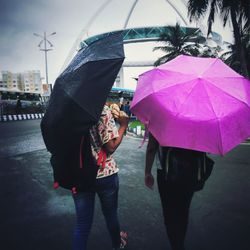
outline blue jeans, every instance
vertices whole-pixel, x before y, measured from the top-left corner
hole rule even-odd
[[[120,227],[119,223],[117,210],[118,206],[118,199],[119,181],[117,173],[107,177],[101,178],[96,180],[95,190],[91,191],[84,192],[80,192],[73,195],[76,211],[77,220],[76,225],[74,232],[73,245],[73,250],[87,250],[87,242],[91,227],[93,219],[94,210],[95,202],[95,194],[97,193],[100,199],[101,203],[102,211],[105,218],[108,230],[111,237],[112,243],[112,248],[119,248],[121,240],[120,239]]]

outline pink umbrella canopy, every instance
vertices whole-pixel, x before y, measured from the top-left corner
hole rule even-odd
[[[219,59],[215,58],[201,58],[181,55],[170,61],[162,65],[140,75],[137,86],[131,106],[132,113],[136,115],[139,120],[147,126],[149,130],[162,146],[167,146],[178,147],[223,155],[232,149],[244,140],[250,136],[250,81],[245,78],[234,71]]]

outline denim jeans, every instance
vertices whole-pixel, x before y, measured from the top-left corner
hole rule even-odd
[[[118,200],[119,180],[117,174],[112,175],[104,178],[96,179],[95,189],[93,191],[81,192],[77,193],[73,195],[76,211],[76,215],[77,219],[75,228],[74,232],[73,243],[73,250],[87,250],[87,242],[91,227],[93,219],[94,210],[95,202],[95,194],[97,193],[101,202],[102,211],[105,218],[108,230],[111,237],[112,243],[113,248],[118,249],[120,245],[120,227],[119,223],[117,210],[118,206]]]

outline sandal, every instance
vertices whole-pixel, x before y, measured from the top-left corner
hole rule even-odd
[[[120,232],[121,240],[120,249],[124,249],[126,247],[127,243],[127,236],[128,238],[127,232],[123,231]]]

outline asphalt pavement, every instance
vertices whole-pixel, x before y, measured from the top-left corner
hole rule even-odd
[[[0,212],[1,217],[0,226],[0,249],[5,250],[71,250],[72,233],[75,219],[73,202],[69,191],[63,189],[53,190],[52,185],[52,171],[49,161],[50,155],[46,150],[41,137],[39,126],[39,121],[17,121],[19,122],[0,123],[0,197],[1,201]],[[187,250],[250,250],[250,244],[250,183],[249,179],[250,173],[250,147],[248,143],[237,147],[224,157],[212,155],[211,157],[215,160],[215,167],[212,174],[203,190],[195,194],[191,207],[190,220],[186,242]],[[153,191],[144,187],[143,171],[146,145],[139,149],[142,140],[126,136],[115,154],[120,169],[119,173],[120,183],[119,212],[122,228],[128,232],[129,237],[128,250],[170,250],[163,223],[160,202],[156,186]],[[111,244],[101,211],[99,202],[96,202],[95,214],[89,242],[89,250],[111,250]]]

